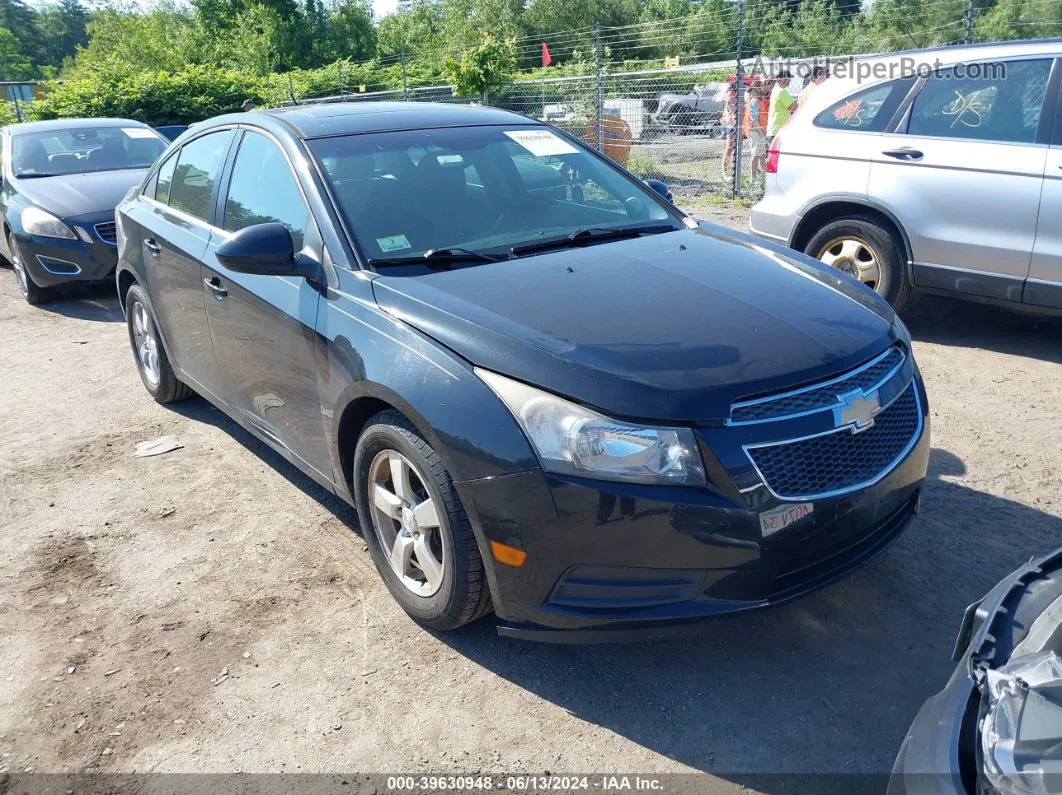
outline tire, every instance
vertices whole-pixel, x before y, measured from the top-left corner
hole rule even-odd
[[[146,389],[158,403],[165,404],[182,400],[192,396],[194,392],[176,377],[159,336],[150,302],[144,290],[138,285],[133,285],[127,293],[125,301],[125,313],[130,342],[140,377]],[[150,353],[143,352],[145,344]]]
[[[388,590],[407,614],[424,627],[438,632],[456,629],[489,613],[492,607],[484,566],[471,525],[441,457],[400,412],[389,410],[372,417],[357,442],[353,465],[353,489],[364,540]],[[409,488],[395,485],[393,456],[398,456],[398,467],[410,466],[406,475]],[[421,523],[417,520],[420,506],[430,501],[435,509],[424,514],[433,518]],[[385,499],[369,497],[379,487],[386,493]],[[419,560],[430,553],[432,565],[421,565]],[[399,548],[412,550],[403,557]],[[397,563],[391,564],[392,552]]]
[[[22,295],[29,304],[35,306],[47,303],[55,297],[52,289],[39,286],[34,282],[32,276],[24,267],[21,253],[15,237],[12,232],[8,237],[8,243],[10,251],[10,263],[14,271],[17,284]]]
[[[805,247],[805,254],[849,273],[875,291],[899,312],[910,296],[911,286],[905,265],[904,249],[900,241],[876,219],[865,216],[851,216],[837,219],[825,225],[814,234]],[[870,267],[865,259],[868,252],[876,265]]]

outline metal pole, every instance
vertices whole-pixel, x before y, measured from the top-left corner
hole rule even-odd
[[[966,30],[965,41],[966,44],[972,44],[973,42],[974,5],[975,0],[968,0],[965,21],[965,26]]]
[[[600,152],[604,152],[605,133],[603,124],[604,112],[604,98],[605,90],[603,53],[601,37],[601,27],[599,23],[594,27],[595,49],[595,57],[597,77],[596,86],[596,108],[597,148]]]
[[[407,102],[409,98],[408,93],[408,86],[406,62],[406,54],[404,50],[401,53],[402,82],[403,86],[403,97]]]
[[[745,9],[744,0],[737,0],[737,10],[736,61],[736,88],[735,123],[734,169],[732,190],[735,199],[741,194],[742,148],[742,118],[745,88],[744,81],[744,71],[742,58],[743,52],[744,19]]]
[[[23,122],[24,120],[22,111],[20,105],[18,96],[17,95],[13,97],[14,110],[17,122]]]

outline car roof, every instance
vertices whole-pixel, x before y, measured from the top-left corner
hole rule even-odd
[[[24,134],[66,130],[67,129],[82,129],[86,127],[139,127],[149,128],[146,124],[135,120],[115,118],[68,118],[54,120],[27,122],[10,125],[5,128],[11,135],[15,136]]]
[[[258,124],[272,127],[271,121],[279,122],[301,138],[313,138],[349,134],[465,126],[542,123],[516,113],[489,107],[459,104],[408,102],[360,102],[306,104],[249,112],[233,113],[211,119],[210,125],[229,123]]]
[[[889,82],[904,75],[897,71],[887,72],[889,66],[911,70],[909,76],[915,76],[918,68],[944,68],[963,63],[978,63],[1025,57],[1062,57],[1062,37],[1053,39],[982,43],[967,45],[944,45],[921,49],[900,51],[890,53],[850,57],[856,64],[879,65],[886,70],[881,77],[859,78],[853,74],[828,79],[812,96],[807,114],[797,113],[795,118],[802,125],[810,124],[815,115],[836,101],[865,89]]]

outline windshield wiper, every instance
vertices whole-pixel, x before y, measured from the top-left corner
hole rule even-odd
[[[372,258],[367,262],[374,267],[422,264],[434,267],[448,269],[456,262],[463,261],[488,262],[492,264],[509,258],[504,255],[491,255],[466,249],[454,247],[432,249],[421,255],[401,257]]]
[[[544,240],[515,246],[509,250],[514,257],[555,248],[580,247],[594,243],[636,237],[647,234],[658,234],[679,230],[671,223],[656,223],[622,227],[590,227],[578,230],[564,237]]]
[[[55,173],[29,173],[27,174],[18,174],[14,176],[18,179],[24,179],[47,178],[59,176],[63,174]]]

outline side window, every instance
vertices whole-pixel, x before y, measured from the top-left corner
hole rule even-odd
[[[910,112],[907,132],[913,135],[1020,143],[1031,143],[1035,141],[1051,66],[1050,59],[983,64],[966,64],[934,73],[927,81],[915,99]]]
[[[813,122],[816,126],[827,129],[850,130],[877,132],[883,131],[911,87],[913,79],[905,78],[860,91],[845,98],[820,113]]]
[[[180,150],[168,194],[167,205],[213,224],[214,215],[211,197],[234,133],[230,130],[206,135],[187,144]],[[160,191],[162,187],[162,180],[160,176]]]
[[[287,161],[277,146],[263,136],[252,132],[246,132],[240,145],[233,168],[228,194],[224,207],[223,229],[234,232],[253,225],[272,222],[283,223],[292,233],[297,251],[302,247],[308,212]]]
[[[152,180],[153,184],[146,185],[145,194],[164,204],[168,202],[174,172],[177,162],[177,153],[173,153],[161,166]]]

